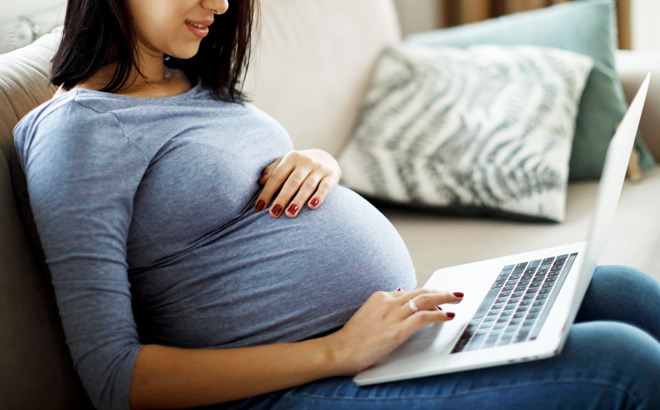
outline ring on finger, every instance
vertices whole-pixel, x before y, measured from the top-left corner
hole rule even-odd
[[[410,307],[413,313],[413,314],[419,311],[419,309],[417,305],[416,304],[413,299],[410,299],[408,302],[408,304]]]

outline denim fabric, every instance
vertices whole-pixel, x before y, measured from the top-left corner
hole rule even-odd
[[[649,276],[632,268],[616,266],[602,266],[597,269],[562,353],[554,358],[523,363],[362,387],[358,387],[347,377],[325,379],[284,391],[234,403],[228,406],[233,409],[245,408],[278,410],[313,409],[351,410],[358,409],[535,409],[587,410],[620,409],[660,409],[660,284]]]

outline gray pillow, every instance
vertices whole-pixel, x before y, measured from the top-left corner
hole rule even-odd
[[[353,133],[339,157],[343,173],[342,183],[370,198],[432,209],[487,213],[560,222],[564,217],[569,160],[579,101],[594,61],[588,57],[562,50],[529,46],[474,46],[466,49],[425,47],[401,45],[386,49],[380,57]]]
[[[406,39],[412,44],[429,47],[464,47],[482,44],[542,46],[556,48],[589,56],[594,60],[594,67],[588,80],[579,109],[569,168],[571,180],[598,179],[602,171],[609,142],[614,134],[616,126],[624,116],[627,106],[621,83],[615,68],[615,52],[617,48],[615,3],[611,0],[572,1],[541,9],[509,15],[476,23],[463,25],[451,28],[416,34]],[[651,169],[654,165],[653,157],[643,140],[638,137],[636,144],[641,169]]]

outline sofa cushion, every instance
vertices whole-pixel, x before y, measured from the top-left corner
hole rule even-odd
[[[0,155],[0,267],[0,320],[3,330],[0,334],[0,392],[3,408],[16,409],[60,409],[87,408],[88,402],[79,380],[73,369],[73,363],[64,341],[64,335],[57,311],[53,290],[46,273],[39,268],[36,257],[29,244],[15,205],[7,164],[4,157]]]
[[[49,34],[43,36],[29,46],[4,54],[0,55],[0,107],[0,151],[8,162],[13,145],[13,128],[22,117],[38,105],[52,97],[57,87],[47,85],[50,71],[50,62],[61,39],[61,28]]]
[[[578,106],[586,80],[592,68],[592,60],[582,55],[557,49],[526,46],[475,46],[465,49],[399,46],[387,48],[381,56],[356,127],[339,160],[343,173],[343,183],[369,197],[436,209],[558,221],[563,220],[569,160]]]
[[[397,229],[408,246],[417,272],[418,284],[423,284],[435,269],[586,240],[598,186],[597,182],[583,181],[570,184],[568,190],[566,220],[561,224],[521,223],[491,219],[448,217],[439,218],[435,215],[392,208],[380,208]],[[660,280],[660,220],[657,209],[660,202],[660,167],[654,167],[643,180],[637,183],[625,181],[609,239],[599,260],[599,264],[629,265],[640,269]]]
[[[595,67],[589,79],[581,102],[570,165],[570,180],[598,178],[603,166],[608,143],[614,132],[616,124],[623,118],[627,104],[615,69],[616,31],[611,1],[580,1],[563,4],[547,8],[503,17],[479,23],[409,37],[408,41],[413,44],[432,46],[467,46],[477,44],[533,45],[559,48],[587,55],[594,59]],[[640,155],[642,169],[650,169],[653,165],[653,158],[641,139],[638,139],[636,146]]]
[[[38,250],[30,245],[12,191],[8,161],[13,150],[13,129],[18,120],[35,107],[52,96],[55,88],[47,85],[50,61],[61,38],[61,32],[57,31],[40,38],[31,45],[0,56],[0,153],[0,258],[2,269],[0,273],[0,322],[6,331],[0,332],[0,365],[3,370],[0,380],[0,394],[4,405],[8,408],[40,408],[59,409],[88,408],[89,404],[81,384],[74,370],[72,361],[64,341],[64,337],[49,276],[38,256]]]
[[[34,13],[7,20],[3,20],[0,24],[0,54],[8,52],[27,45],[43,35],[48,33],[56,27],[63,23],[64,15],[64,1],[61,6],[50,8]]]
[[[289,132],[297,149],[321,148],[336,156],[347,139],[358,114],[363,94],[366,90],[375,59],[384,47],[400,41],[400,33],[395,10],[391,0],[262,0],[261,5],[262,10],[261,29],[245,88],[249,95],[253,95],[255,105],[277,119]]]

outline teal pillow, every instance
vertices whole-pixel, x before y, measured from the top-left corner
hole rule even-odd
[[[599,178],[604,164],[607,147],[617,125],[624,115],[627,105],[621,84],[615,69],[616,32],[612,2],[607,1],[577,1],[528,12],[521,13],[472,24],[409,36],[405,42],[416,45],[465,48],[477,44],[518,45],[531,45],[558,48],[589,56],[594,60],[594,67],[588,79],[580,104],[570,162],[569,179],[574,180]],[[636,143],[642,169],[648,169],[654,166],[653,156],[639,137]]]

